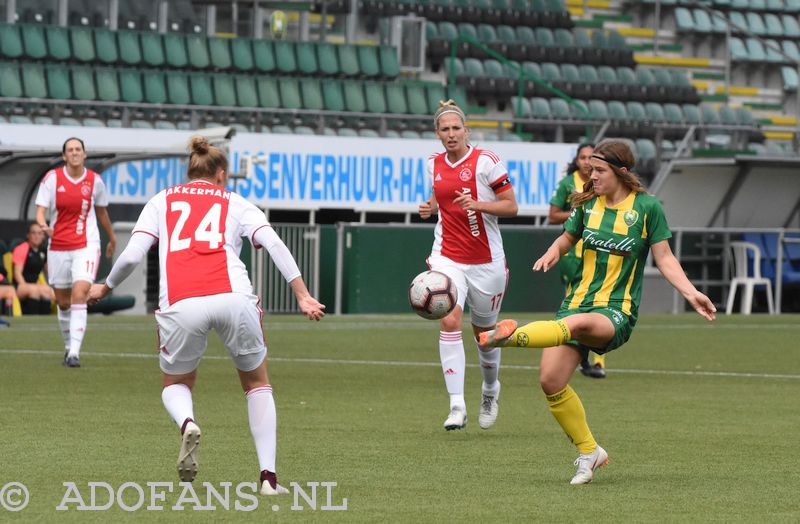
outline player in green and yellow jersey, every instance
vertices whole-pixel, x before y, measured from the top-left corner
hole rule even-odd
[[[584,192],[573,197],[573,209],[562,233],[533,267],[534,271],[549,270],[579,239],[583,239],[583,258],[555,320],[534,322],[518,328],[515,320],[503,320],[492,330],[481,334],[479,342],[484,347],[508,346],[544,348],[540,365],[540,382],[551,412],[578,450],[577,471],[570,484],[591,483],[595,469],[608,462],[608,454],[596,442],[589,428],[582,401],[568,383],[576,366],[589,350],[603,354],[621,346],[627,341],[637,321],[645,261],[650,250],[659,270],[701,316],[714,321],[716,309],[710,299],[695,288],[672,253],[668,241],[671,236],[660,202],[646,193],[638,178],[632,171],[635,159],[628,145],[620,140],[605,140],[596,146],[590,161],[593,170]]]
[[[554,225],[563,224],[569,218],[571,211],[571,201],[574,194],[583,192],[583,188],[588,181],[591,171],[590,159],[593,152],[593,144],[583,143],[578,146],[575,158],[567,167],[565,177],[560,180],[551,200],[548,221]],[[571,292],[570,283],[579,267],[582,250],[582,240],[578,240],[575,246],[559,259],[558,265],[562,281],[567,289],[567,293]],[[591,363],[588,356],[581,360],[579,370],[586,376],[593,378],[606,378],[605,361],[605,355],[599,355],[595,353]]]

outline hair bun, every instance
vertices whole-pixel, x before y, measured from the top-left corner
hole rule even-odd
[[[192,137],[190,141],[190,153],[204,155],[208,153],[210,145],[207,138],[202,136],[197,135]]]

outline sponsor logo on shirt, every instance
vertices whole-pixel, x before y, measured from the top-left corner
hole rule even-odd
[[[601,238],[597,232],[585,229],[583,235],[584,246],[589,246],[599,251],[603,251],[618,255],[626,256],[630,255],[635,247],[635,238],[625,237],[621,240],[617,241],[612,238]]]
[[[63,186],[59,186],[57,192],[66,192],[66,188],[62,185]]]
[[[437,181],[441,181],[442,179],[441,175],[438,173],[437,173],[434,180]]]

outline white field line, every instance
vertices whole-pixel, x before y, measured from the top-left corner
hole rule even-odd
[[[763,379],[793,379],[800,380],[800,374],[780,374],[735,372],[693,371],[667,370],[626,369],[613,369],[613,373],[630,374],[706,377],[758,378]],[[441,363],[435,362],[344,359],[302,358],[270,357],[270,362],[309,363],[359,366],[371,366],[440,367]],[[157,356],[151,353],[121,353],[88,351],[84,353],[92,357],[147,359],[155,360]],[[62,351],[42,350],[10,349],[0,349],[0,354],[12,354],[42,356],[63,356]],[[502,365],[503,369],[536,371],[540,368],[536,366],[515,365]],[[204,355],[203,360],[229,360],[228,356]],[[478,364],[467,364],[467,367],[478,368]]]

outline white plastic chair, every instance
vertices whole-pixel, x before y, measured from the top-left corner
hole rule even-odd
[[[741,298],[741,313],[748,316],[752,309],[754,287],[758,285],[765,285],[769,313],[773,315],[774,309],[771,280],[761,276],[761,262],[762,254],[760,249],[755,243],[740,241],[730,242],[731,252],[731,269],[732,275],[726,309],[726,315],[731,315],[737,289],[740,285],[744,286],[744,292]],[[752,263],[752,275],[750,275],[749,267]]]

